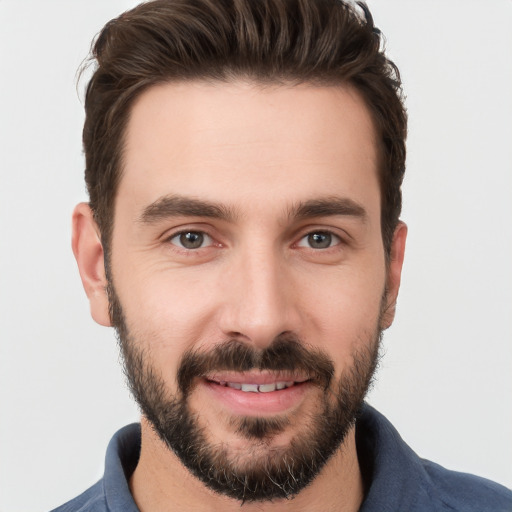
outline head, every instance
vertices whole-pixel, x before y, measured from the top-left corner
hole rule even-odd
[[[73,245],[95,320],[117,328],[130,385],[147,421],[179,460],[209,488],[241,501],[286,498],[298,493],[318,475],[349,434],[376,368],[381,331],[391,324],[399,285],[406,229],[399,221],[406,124],[397,71],[380,50],[380,37],[365,6],[360,12],[340,1],[239,0],[159,1],[145,3],[108,23],[93,47],[98,66],[87,88],[84,142],[90,204],[77,207]]]

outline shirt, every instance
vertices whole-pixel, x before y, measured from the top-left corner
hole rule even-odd
[[[477,512],[512,512],[512,491],[496,483],[473,475],[451,471],[418,456],[402,439],[396,430],[386,418],[369,405],[365,404],[356,423],[356,439],[358,456],[367,484],[366,495],[359,512],[442,512],[446,511]],[[140,424],[132,424],[118,431],[107,446],[104,477],[81,495],[52,512],[139,512],[130,492],[128,481],[137,464],[140,451]]]

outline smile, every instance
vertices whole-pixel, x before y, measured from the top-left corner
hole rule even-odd
[[[224,409],[237,416],[271,416],[277,414],[283,414],[299,407],[305,397],[310,392],[313,384],[310,376],[300,372],[284,371],[277,372],[252,370],[247,372],[222,371],[203,376],[201,389],[208,393],[208,402],[217,403]]]
[[[296,383],[293,381],[287,381],[268,383],[264,384],[248,383],[233,382],[219,381],[209,381],[216,383],[216,384],[245,392],[260,393],[267,393],[285,389],[294,386]]]

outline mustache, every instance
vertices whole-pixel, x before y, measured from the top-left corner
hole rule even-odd
[[[203,352],[196,350],[187,351],[183,356],[178,370],[177,379],[179,388],[185,397],[188,394],[196,378],[200,378],[217,371],[226,371],[243,372],[254,370],[277,372],[281,371],[298,372],[306,374],[311,382],[326,389],[330,386],[334,373],[334,363],[325,353],[317,349],[307,348],[297,337],[289,335],[281,335],[274,339],[270,345],[261,350],[239,340],[233,339],[221,343],[208,352]]]

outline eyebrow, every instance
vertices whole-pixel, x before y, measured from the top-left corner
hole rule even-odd
[[[201,217],[218,219],[231,222],[239,216],[233,208],[203,200],[184,196],[172,195],[162,197],[145,207],[138,221],[148,225],[172,217]],[[367,212],[360,204],[348,198],[334,197],[327,197],[302,201],[289,208],[287,213],[289,219],[298,220],[330,216],[345,216],[354,217],[366,222]]]
[[[345,216],[357,218],[365,222],[368,216],[365,208],[353,200],[348,198],[338,197],[331,197],[309,200],[298,203],[288,210],[288,217],[300,220],[319,217],[334,216]]]
[[[203,217],[231,221],[236,217],[235,211],[231,208],[210,202],[189,197],[174,195],[161,197],[145,208],[140,216],[139,221],[145,224],[150,224],[172,217],[177,217],[181,216],[190,217]]]

